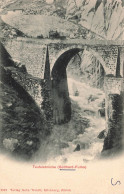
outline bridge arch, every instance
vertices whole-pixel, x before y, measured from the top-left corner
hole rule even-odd
[[[110,74],[107,72],[109,72],[109,68],[105,61],[104,60],[101,54],[102,53],[97,52],[96,50],[89,46],[73,45],[71,46],[70,46],[59,51],[57,55],[54,57],[53,56],[53,60],[51,62],[51,72],[53,72],[53,69],[55,65],[60,58],[62,58],[62,56],[66,57],[67,53],[69,53],[69,51],[72,51],[76,49],[78,50],[79,48],[79,52],[85,50],[91,52],[91,53],[95,58],[96,56],[97,61],[98,59],[99,61],[103,67],[106,74]]]
[[[52,79],[52,86],[53,104],[53,118],[55,122],[55,123],[59,123],[68,122],[71,118],[71,102],[69,96],[68,88],[67,79],[66,69],[68,64],[71,59],[72,58],[83,49],[75,48],[71,48],[73,49],[68,50],[61,54],[59,58],[56,61],[53,67],[51,75]]]
[[[61,53],[55,62],[53,66],[51,74],[52,82],[52,86],[53,104],[53,116],[55,123],[59,123],[68,122],[71,118],[71,101],[69,95],[67,79],[66,69],[68,65],[70,60],[77,54],[81,51],[84,51],[85,47],[73,46],[73,47],[65,49],[63,53],[62,51]],[[98,57],[98,59],[103,66],[105,72],[106,72],[106,68],[105,63],[102,58],[102,57],[98,55],[94,50],[93,52],[91,48],[90,50],[95,57]]]
[[[89,47],[90,48],[86,49],[92,53],[95,58],[96,56],[97,61],[98,59],[99,61],[103,67],[106,74],[108,74],[109,70],[109,69],[106,64],[106,63],[101,55],[93,49]]]
[[[82,48],[71,48],[64,52],[60,55],[59,56],[55,62],[53,66],[51,75],[54,80],[55,76],[57,80],[58,77],[58,79],[63,77],[66,72],[66,69],[69,62],[75,55],[79,53],[79,52],[85,50]]]

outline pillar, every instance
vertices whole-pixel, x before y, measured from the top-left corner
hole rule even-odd
[[[58,80],[54,79],[52,81],[52,88],[53,104],[53,117],[54,123],[59,124],[65,123],[70,121],[71,117],[71,102],[69,96],[67,80],[66,76],[65,78]]]
[[[103,153],[107,153],[112,154],[119,153],[120,150],[121,152],[123,147],[124,131],[124,117],[123,98],[123,78],[109,77],[105,77],[104,89],[105,91],[105,101],[106,107],[105,105],[106,117],[106,128],[107,134],[105,140],[104,139]],[[108,152],[104,152],[107,151],[108,149]]]

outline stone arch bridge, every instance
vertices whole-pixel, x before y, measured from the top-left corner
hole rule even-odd
[[[113,112],[115,111],[113,105],[113,100],[116,101],[115,95],[120,97],[116,98],[121,102],[120,99],[121,97],[123,102],[124,90],[124,46],[123,41],[87,40],[79,40],[74,39],[70,40],[42,40],[22,38],[18,38],[17,40],[8,41],[6,44],[6,47],[13,59],[19,60],[19,61],[26,66],[28,73],[38,79],[47,80],[50,85],[52,81],[52,94],[53,96],[55,109],[54,110],[54,117],[58,117],[56,122],[60,122],[65,119],[69,120],[71,112],[67,82],[66,68],[71,58],[81,51],[86,50],[90,51],[99,61],[102,65],[104,69],[105,73],[104,89],[106,96],[106,124],[108,129],[108,121],[113,120]],[[30,87],[22,85],[29,92],[40,106],[41,102],[39,103],[37,96],[33,96],[33,93],[29,90],[33,90]],[[60,107],[59,113],[56,109],[56,105]],[[38,96],[42,95],[40,89]],[[56,99],[55,96],[59,96]],[[60,114],[61,116],[57,116]],[[123,104],[122,102],[122,108]],[[120,111],[123,112],[123,110]]]

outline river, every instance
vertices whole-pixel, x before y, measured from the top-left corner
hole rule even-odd
[[[100,132],[105,129],[105,118],[99,116],[98,112],[105,97],[104,93],[102,90],[91,87],[85,83],[82,83],[71,78],[68,78],[68,85],[72,106],[72,112],[73,112],[71,121],[69,123],[61,125],[56,125],[54,126],[50,137],[45,141],[43,141],[40,149],[35,155],[33,159],[34,161],[53,162],[70,163],[71,161],[76,162],[88,162],[99,158],[101,152],[103,147],[103,139],[96,138]],[[74,124],[78,122],[82,119],[85,124],[84,128],[79,129],[79,125]],[[87,126],[86,122],[89,123]],[[77,117],[78,114],[78,119]]]

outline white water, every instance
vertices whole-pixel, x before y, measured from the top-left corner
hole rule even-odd
[[[104,97],[104,93],[100,90],[89,86],[85,83],[78,82],[73,79],[68,79],[68,83],[70,98],[74,101],[72,102],[77,102],[77,103],[80,108],[81,109],[78,109],[80,115],[84,118],[84,117],[89,119],[90,121],[90,127],[85,129],[85,132],[78,135],[76,135],[76,133],[72,128],[73,125],[71,123],[63,125],[64,126],[60,125],[55,126],[50,137],[49,137],[48,141],[43,142],[41,148],[35,156],[34,159],[36,161],[41,161],[43,160],[48,162],[52,162],[52,161],[56,162],[69,163],[73,161],[74,162],[87,162],[95,159],[100,156],[103,146],[103,139],[98,139],[97,137],[100,132],[105,129],[105,119],[100,117],[98,114],[98,110],[100,107],[100,103],[103,101]],[[60,145],[63,143],[67,144],[70,146],[63,149]],[[74,151],[77,145],[78,143],[80,146],[80,151]],[[95,100],[91,101],[88,101],[88,98],[92,95]],[[75,91],[76,91],[78,90],[79,95],[75,97]],[[83,110],[87,110],[87,112],[85,111]]]

